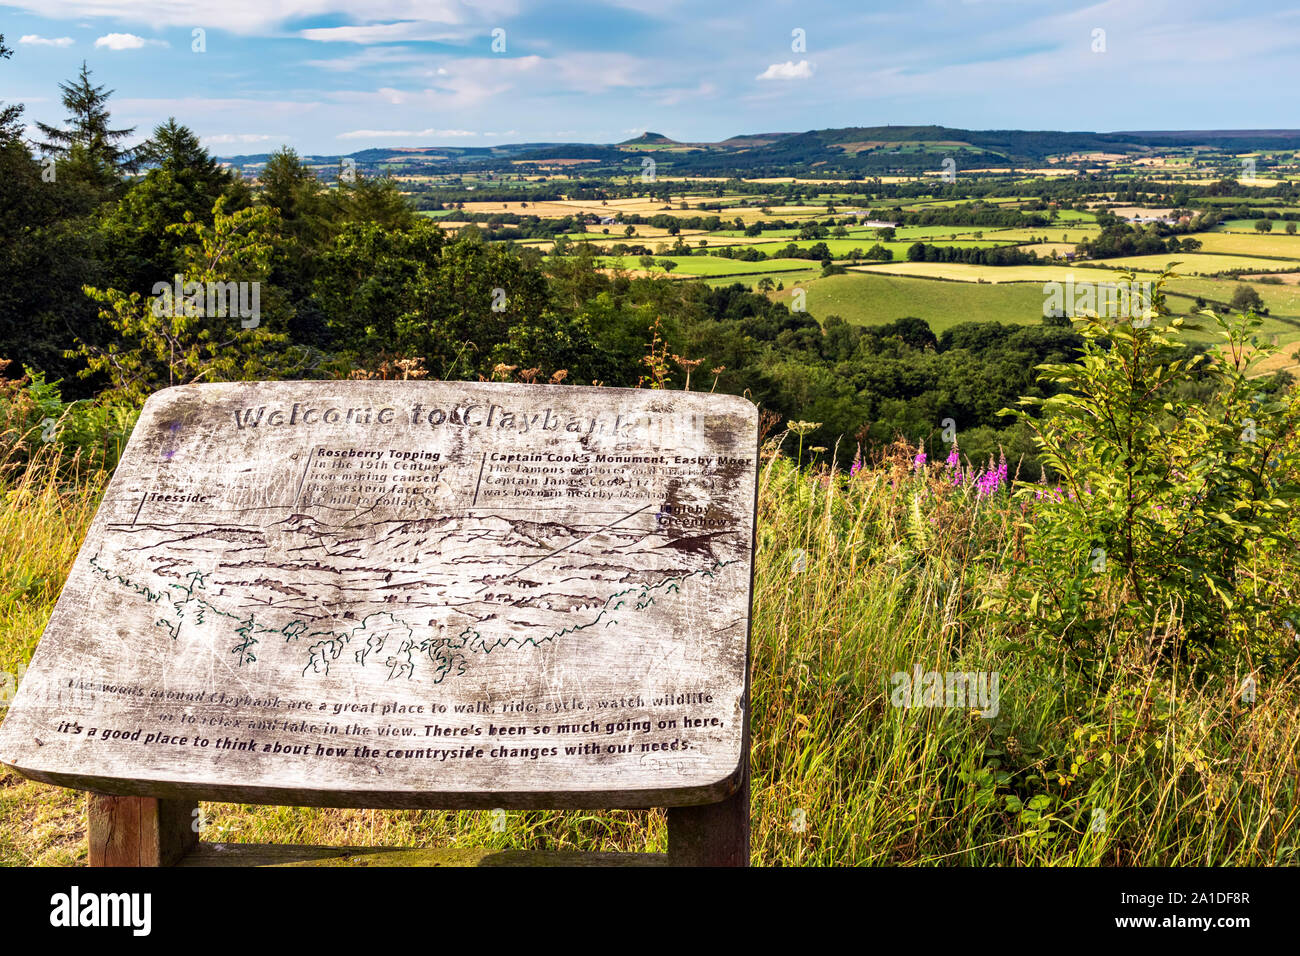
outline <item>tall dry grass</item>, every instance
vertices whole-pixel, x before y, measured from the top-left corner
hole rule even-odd
[[[1016,545],[1018,509],[1002,491],[982,497],[969,486],[954,487],[940,468],[916,469],[902,452],[852,475],[798,464],[775,452],[761,468],[752,649],[753,860],[756,864],[1177,865],[1267,865],[1299,862],[1300,682],[1293,673],[1259,686],[1254,704],[1242,701],[1230,673],[1205,679],[1120,656],[1086,677],[1065,658],[1030,651],[1015,634],[979,612],[981,597],[997,584]],[[662,811],[509,813],[504,832],[495,832],[491,813],[304,809],[207,804],[208,840],[334,844],[663,851],[667,839]],[[13,673],[29,658],[89,523],[107,478],[102,471],[79,474],[52,449],[0,477],[0,668]],[[0,775],[0,861],[14,864],[79,860],[83,795],[23,781]],[[997,716],[988,719],[967,707],[903,708],[890,703],[892,674],[925,671],[998,672],[1000,693]]]

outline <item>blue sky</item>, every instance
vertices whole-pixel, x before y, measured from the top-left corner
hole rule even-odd
[[[751,0],[616,0],[606,3],[428,0],[22,0],[0,5],[0,28],[15,56],[0,63],[0,100],[26,102],[28,121],[61,122],[57,85],[87,60],[97,81],[116,91],[111,103],[117,125],[138,127],[141,136],[172,114],[194,129],[216,154],[257,153],[287,144],[304,153],[346,153],[377,145],[475,145],[535,141],[617,142],[649,129],[683,140],[713,141],[737,134],[862,125],[933,123],[958,127],[1091,130],[1300,127],[1295,100],[1300,78],[1300,10],[1289,3],[1260,0],[1241,6],[1203,0],[1152,0],[1098,3],[1001,0],[916,0],[900,3]]]

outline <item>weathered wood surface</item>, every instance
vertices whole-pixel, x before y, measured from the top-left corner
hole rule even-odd
[[[610,867],[636,866],[657,867],[670,865],[669,855],[661,853],[498,850],[478,848],[329,847],[273,844],[201,843],[179,863],[184,867],[260,866],[397,867]]]
[[[178,864],[198,841],[198,832],[194,825],[197,803],[146,797],[124,797],[92,793],[88,794],[88,863],[95,867],[160,867]]]
[[[729,798],[743,779],[756,461],[756,411],[741,398],[696,393],[437,382],[284,382],[181,387],[150,398],[0,734],[0,761],[36,779],[115,794],[301,805],[453,808],[624,807],[702,804]]]
[[[715,867],[748,867],[750,857],[750,784],[747,759],[743,776],[737,791],[723,801],[706,805],[669,807],[667,811],[669,845],[668,858],[672,866]]]

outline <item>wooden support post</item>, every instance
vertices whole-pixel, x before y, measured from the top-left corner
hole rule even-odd
[[[155,867],[175,865],[198,842],[198,833],[194,825],[197,802],[146,797],[124,797],[103,795],[91,792],[88,796],[88,825],[89,865],[93,867]]]
[[[747,751],[744,770],[739,788],[731,797],[719,803],[706,805],[667,808],[669,863],[674,866],[746,867],[750,861],[750,785]]]

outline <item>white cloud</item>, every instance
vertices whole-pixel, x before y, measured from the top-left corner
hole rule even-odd
[[[375,130],[361,129],[338,134],[336,138],[349,139],[403,138],[408,139],[475,136],[480,135],[473,131],[456,129],[437,129],[429,128],[422,130]]]
[[[485,105],[505,104],[501,98],[513,95],[546,95],[557,91],[593,94],[624,88],[653,87],[663,76],[658,64],[622,54],[593,54],[588,56],[556,59],[535,56],[461,58],[447,61],[446,67],[427,66],[410,72],[420,87],[405,90],[387,86],[368,90],[342,90],[326,92],[322,96],[344,106],[370,110],[399,105],[411,110],[439,111],[445,116],[448,110],[482,110]],[[477,122],[476,114],[468,117],[470,122]],[[493,111],[488,117],[501,115]],[[458,115],[454,121],[464,121]]]
[[[243,133],[245,134],[221,134],[201,137],[203,142],[216,145],[227,144],[239,144],[263,142],[272,139],[271,135],[263,134]]]
[[[70,37],[47,38],[39,35],[32,34],[21,36],[19,40],[20,44],[60,47],[67,47],[73,45],[75,41]]]
[[[807,60],[802,60],[797,64],[792,61],[772,64],[762,73],[757,76],[756,80],[798,80],[811,78],[813,71],[812,65]]]
[[[410,21],[413,16],[423,23],[462,24],[469,20],[494,25],[507,22],[519,9],[522,0],[476,0],[472,5],[459,0],[368,0],[363,4],[341,0],[227,0],[216,6],[209,0],[7,0],[5,5],[49,19],[101,18],[118,22],[142,24],[152,28],[201,26],[221,29],[244,35],[274,35],[287,24],[337,15],[379,25]]]
[[[299,36],[305,39],[321,42],[346,42],[362,44],[401,42],[421,42],[454,40],[462,38],[463,32],[431,29],[427,23],[416,21],[403,21],[394,23],[307,29],[300,31]],[[440,22],[452,22],[436,13],[430,19]]]
[[[105,48],[116,51],[139,49],[148,45],[165,46],[169,45],[164,41],[144,38],[130,33],[110,33],[96,39],[94,44],[95,48]]]

